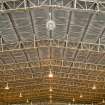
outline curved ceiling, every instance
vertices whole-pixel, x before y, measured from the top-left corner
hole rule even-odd
[[[1,10],[0,11],[0,92],[0,100],[6,103],[18,103],[25,102],[26,99],[32,100],[36,102],[39,101],[44,101],[65,102],[76,101],[73,103],[100,103],[105,97],[105,44],[105,17],[104,8],[105,4],[104,1],[100,0],[97,2],[93,1],[77,0],[21,0],[10,1],[4,1],[0,3]],[[49,30],[45,27],[50,18],[55,22],[55,29]],[[10,88],[8,91],[4,89],[7,83]],[[53,73],[53,78],[48,77],[49,73]],[[24,97],[18,97],[21,92]],[[52,91],[48,91],[51,87]],[[94,87],[97,89],[92,89]]]

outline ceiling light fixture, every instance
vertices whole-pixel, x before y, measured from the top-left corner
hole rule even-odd
[[[95,105],[93,103],[93,101],[91,105]]]
[[[93,85],[92,89],[95,90],[96,89],[96,85]]]
[[[75,102],[75,98],[74,97],[72,101]]]
[[[50,95],[49,98],[52,99],[52,95]]]
[[[8,85],[8,84],[7,82],[5,89],[5,90],[9,90],[10,89]]]
[[[31,105],[33,105],[32,100],[30,104]]]
[[[29,102],[28,98],[26,102],[29,103]]]
[[[84,95],[80,94],[80,98],[83,98],[83,96]]]
[[[71,103],[68,103],[68,105],[71,105]]]
[[[54,30],[56,26],[54,21],[53,20],[49,20],[46,24],[46,28],[49,30]]]
[[[50,104],[52,104],[52,99],[50,99]]]
[[[49,78],[53,78],[53,73],[51,71],[50,69]]]
[[[54,90],[50,87],[49,91],[52,92]]]
[[[19,95],[20,98],[23,97],[21,92]]]
[[[105,100],[103,98],[102,103],[105,103]]]

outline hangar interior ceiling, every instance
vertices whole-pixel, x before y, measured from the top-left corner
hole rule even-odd
[[[36,103],[39,102],[51,104],[55,102],[62,103],[84,104],[101,105],[105,105],[105,50],[105,0],[1,0],[0,3],[0,100],[3,105],[8,105],[26,103],[26,100],[32,101]],[[50,19],[55,25],[53,29],[50,29],[46,25],[49,21]],[[11,89],[6,90],[5,86]],[[48,24],[52,28],[53,26],[52,24]]]

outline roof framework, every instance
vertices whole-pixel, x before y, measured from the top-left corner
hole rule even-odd
[[[8,103],[19,103],[24,102],[27,98],[36,102],[39,101],[48,101],[50,96],[52,96],[52,101],[59,102],[70,102],[75,97],[75,103],[101,103],[104,98],[105,100],[105,37],[105,4],[104,0],[87,0],[10,0],[4,0],[0,2],[0,92],[0,98],[3,102]],[[56,28],[52,31],[46,30],[46,23],[49,19],[49,15],[51,12],[52,18],[56,24]],[[54,78],[48,78],[48,76],[50,69],[54,75]],[[10,89],[9,91],[3,90],[8,82]],[[92,86],[95,84],[97,88],[96,90],[92,90]],[[20,91],[23,95],[23,98],[19,98]],[[50,86],[54,90],[50,93],[49,91]],[[82,94],[84,98],[80,99],[80,94]]]

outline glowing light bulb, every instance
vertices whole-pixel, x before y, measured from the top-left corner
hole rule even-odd
[[[8,82],[5,88],[5,90],[9,90],[10,89],[8,85]]]
[[[23,97],[21,92],[19,95],[20,98]]]
[[[49,77],[49,78],[53,78],[53,75],[51,71],[50,70]]]

